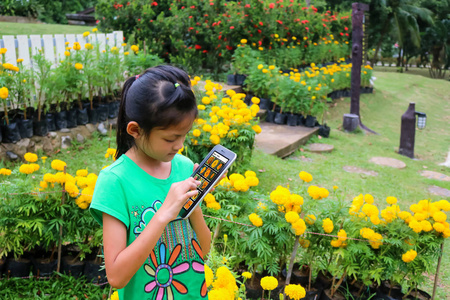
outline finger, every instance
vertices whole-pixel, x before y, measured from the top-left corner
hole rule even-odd
[[[198,190],[196,189],[194,190],[188,191],[186,194],[186,201],[189,197],[190,198],[198,194]]]
[[[199,166],[198,162],[197,164],[196,162],[194,165],[193,171],[197,170]]]

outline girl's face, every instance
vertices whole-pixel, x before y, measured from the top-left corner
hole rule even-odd
[[[149,157],[155,160],[165,162],[171,161],[180,149],[182,149],[187,133],[191,130],[194,120],[190,117],[185,117],[179,124],[163,129],[156,127],[152,129],[148,137],[142,136],[136,143],[139,150],[143,152]]]

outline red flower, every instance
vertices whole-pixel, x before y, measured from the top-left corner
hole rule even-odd
[[[139,18],[138,21],[139,22],[142,20]]]
[[[302,7],[302,10],[304,10],[308,9],[308,7]]]
[[[195,5],[193,5],[189,8],[194,9],[195,9]]]
[[[184,9],[186,7],[182,6],[181,9]]]
[[[349,36],[349,34],[347,33],[344,34],[347,36]]]
[[[210,6],[213,6],[215,4],[212,2],[210,2]]]
[[[190,20],[193,16],[189,16]]]
[[[308,32],[309,28],[309,27],[305,27],[305,28]]]
[[[193,27],[189,27],[188,31],[189,29],[189,31],[195,29]]]
[[[260,33],[263,32],[259,29],[257,30],[259,34]]]
[[[201,46],[196,44],[195,47],[196,50],[200,50],[202,47]]]
[[[341,32],[340,35],[343,36],[345,34]]]
[[[273,9],[275,6],[275,4],[274,3],[270,3],[269,6],[269,8]]]
[[[203,53],[208,53],[208,50],[203,50]]]
[[[222,53],[219,53],[218,56],[222,56]],[[225,5],[226,5],[226,4],[225,3]]]
[[[226,45],[226,49],[230,51],[233,50],[233,47],[229,45]]]
[[[221,40],[222,36],[220,35],[219,34],[218,39]]]
[[[251,4],[247,4],[243,7],[248,8],[252,7],[249,5]]]
[[[345,31],[348,31],[348,27],[344,27]]]
[[[282,24],[284,23],[280,20],[277,20],[277,23]]]
[[[263,22],[261,20],[259,23],[260,26],[263,26]]]
[[[234,29],[235,27],[234,26],[230,26],[230,29]]]
[[[260,39],[258,42],[259,47],[260,46],[262,45],[262,41]]]
[[[158,4],[158,3],[154,1],[155,2],[152,2],[151,6],[157,6]]]

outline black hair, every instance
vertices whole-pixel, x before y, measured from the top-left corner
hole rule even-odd
[[[167,65],[162,65],[146,69],[142,74],[131,77],[124,83],[117,122],[117,149],[115,158],[117,159],[135,145],[134,138],[127,133],[127,126],[130,121],[135,121],[143,131],[144,135],[148,136],[153,128],[157,127],[166,128],[177,125],[187,117],[196,118],[198,113],[195,95],[192,91],[188,74],[184,71],[178,68]]]

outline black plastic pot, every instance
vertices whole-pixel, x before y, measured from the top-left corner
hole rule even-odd
[[[231,74],[227,75],[227,85],[236,85],[236,79],[234,74]]]
[[[118,102],[116,101],[110,101],[112,102],[108,102],[108,117],[109,119],[113,119],[117,117],[118,113]]]
[[[6,269],[6,260],[4,259],[0,259],[0,278],[1,278],[3,274],[5,269]],[[1,142],[1,138],[0,140]]]
[[[65,274],[73,276],[75,278],[77,278],[83,274],[85,266],[85,262],[83,261],[75,260],[74,262],[74,258],[71,256],[66,256],[62,257],[62,267],[61,272]]]
[[[323,290],[321,289],[317,289],[315,290],[308,291],[307,290],[306,295],[302,300],[319,300],[321,297]]]
[[[77,108],[73,107],[69,109],[68,109],[66,113],[67,128],[73,128],[77,127]]]
[[[77,125],[85,125],[89,122],[89,118],[87,108],[82,108],[84,109],[77,108]]]
[[[98,120],[101,122],[106,121],[108,118],[108,105],[103,103],[99,103],[97,109]]]
[[[395,299],[402,299],[404,295],[402,292],[402,289],[400,285],[396,285],[391,287],[389,282],[385,281],[383,281],[378,289],[378,291]]]
[[[98,122],[98,117],[97,110],[96,108],[90,109],[92,108],[88,107],[88,111],[89,123],[92,124],[97,124]]]
[[[302,126],[304,125],[306,120],[304,116],[303,115],[299,115],[298,119],[297,120],[297,124],[298,126]]]
[[[0,130],[0,142],[2,142],[2,136],[1,127]]]
[[[86,261],[85,263],[84,270],[84,274],[87,279],[88,280],[94,283],[102,283],[106,282],[106,273],[105,269],[101,270],[100,271],[101,264],[98,264],[93,261]]]
[[[411,291],[411,292],[407,297],[407,299],[419,300],[426,299],[431,299],[431,295],[430,295],[426,292],[422,290],[418,289],[416,290]]]
[[[267,111],[266,120],[266,122],[273,123],[274,123],[274,120],[276,112],[272,111],[268,110],[270,111]]]
[[[322,289],[324,290],[330,288],[332,283],[333,278],[332,277],[328,272],[325,275],[322,271],[320,272],[319,272],[314,283],[314,287],[318,289]],[[323,292],[322,294],[324,294]]]
[[[246,75],[241,74],[237,74],[236,73],[235,78],[236,85],[243,85],[246,78]]]
[[[306,117],[305,124],[306,127],[311,127],[311,128],[315,126],[316,122],[316,117],[309,115]]]
[[[2,141],[5,143],[15,143],[21,139],[18,123],[14,121],[15,122],[11,122],[8,124],[2,124],[0,127],[1,132],[2,130]]]
[[[287,119],[287,125],[292,126],[297,126],[299,116],[294,114],[288,114]]]
[[[286,124],[287,116],[287,114],[283,113],[276,113],[274,119],[274,123],[282,125]]]
[[[34,120],[33,121],[33,130],[35,135],[40,136],[45,136],[48,134],[48,130],[47,121],[46,119],[41,118],[41,121],[38,121],[37,118]]]
[[[260,109],[263,109],[268,110],[270,107],[271,102],[270,99],[266,98],[260,98],[260,102],[259,105]]]
[[[47,113],[45,116],[45,118],[47,122],[48,131],[56,131],[55,116],[53,113]]]
[[[319,128],[318,135],[319,135],[323,137],[327,138],[329,137],[331,128],[326,125],[326,123],[322,125],[321,124]]]
[[[21,138],[31,138],[33,135],[33,121],[30,119],[25,119],[27,120],[21,119],[20,119],[16,122],[18,122],[19,130]]]
[[[30,274],[30,272],[32,264],[30,260],[22,258],[17,260],[13,259],[8,259],[7,264],[5,271],[5,274],[12,277],[28,277]]]
[[[55,122],[56,130],[59,130],[64,128],[68,128],[67,115],[67,111],[63,110],[59,112],[57,112],[54,114],[55,118]]]
[[[33,274],[37,276],[44,277],[51,276],[53,273],[57,268],[57,260],[55,259],[51,260],[47,258],[34,258],[32,259],[33,269]]]

